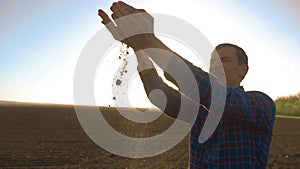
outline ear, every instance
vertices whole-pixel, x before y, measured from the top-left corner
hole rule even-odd
[[[247,73],[249,69],[248,64],[243,64],[241,67],[241,72],[239,73],[242,73],[238,76],[243,77],[247,74]]]

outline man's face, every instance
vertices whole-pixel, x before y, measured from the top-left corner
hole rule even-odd
[[[246,64],[239,64],[238,58],[235,47],[225,47],[213,52],[212,55],[210,63],[210,72],[216,76],[221,82],[223,77],[224,80],[224,72],[225,74],[227,86],[234,87],[232,88],[239,87],[243,76],[247,73],[248,67]],[[220,60],[218,60],[217,56],[218,58],[219,56]],[[225,70],[223,72],[222,68],[223,69]]]

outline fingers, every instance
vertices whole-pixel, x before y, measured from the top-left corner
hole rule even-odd
[[[119,18],[124,16],[137,13],[140,13],[147,12],[143,9],[137,9],[121,1],[117,2],[119,3],[113,3],[110,9],[114,13],[115,17],[115,18]]]
[[[131,11],[129,11],[120,4],[116,4],[112,6],[111,9],[116,18],[120,18],[124,16],[132,14],[129,12]]]
[[[124,7],[128,12],[132,12],[136,9],[135,8],[121,1],[117,2]]]
[[[115,20],[122,17],[123,16],[125,15],[121,13],[123,12],[120,11],[120,7],[117,5],[112,5],[111,8],[110,8],[113,13],[112,15],[111,15],[114,20]]]
[[[116,16],[117,15],[113,13],[111,16],[113,19],[113,20],[117,20],[119,18]]]
[[[102,22],[103,24],[107,24],[112,21],[111,20],[109,17],[103,10],[99,9],[98,11],[98,15],[102,18]]]
[[[124,4],[126,3],[120,2],[116,3],[113,3],[111,7],[112,8],[110,8],[113,13],[113,17],[117,19],[122,17],[128,15],[135,13],[135,11],[136,9],[132,7],[127,7],[129,6]]]
[[[119,3],[113,3],[110,9],[114,13],[111,15],[112,19],[112,21],[110,18],[103,10],[99,9],[98,11],[98,15],[102,18],[102,22],[112,34],[116,40],[121,40],[126,39],[126,38],[137,34],[148,33],[153,33],[153,19],[151,15],[150,15],[142,9],[137,9],[121,1],[117,2]],[[129,17],[124,17],[127,16]]]
[[[102,22],[111,33],[116,40],[119,40],[120,38],[120,34],[117,28],[110,18],[109,17],[103,10],[99,9],[98,11],[98,15],[102,18]]]
[[[142,22],[149,22],[149,23],[153,22],[153,20],[152,16],[147,13],[144,9],[137,9],[121,1],[117,2],[119,3],[113,3],[111,7],[111,11],[113,12],[112,17],[118,26],[120,24],[125,24],[126,26],[131,25],[139,25],[141,21]],[[121,18],[123,17],[125,18],[120,20],[117,19]],[[128,16],[129,17],[124,17],[126,16]]]

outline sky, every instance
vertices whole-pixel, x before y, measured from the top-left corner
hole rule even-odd
[[[100,8],[110,13],[109,8],[114,1],[104,0],[91,0],[87,1],[73,0],[4,0],[0,1],[0,19],[1,23],[0,32],[0,100],[50,103],[73,104],[73,78],[77,62],[82,50],[91,38],[101,29],[105,29],[96,11]],[[187,0],[183,1],[167,0],[161,1],[151,0],[127,0],[126,2],[138,8],[144,8],[147,12],[172,15],[188,22],[193,25],[203,33],[213,46],[226,42],[237,44],[245,50],[249,58],[249,72],[242,84],[246,91],[256,90],[261,91],[269,95],[272,99],[300,92],[300,56],[300,28],[299,13],[297,7],[300,3],[294,0],[254,0],[250,1],[230,0],[216,0],[212,1],[206,0]],[[122,62],[118,59],[119,45],[116,41],[115,47],[109,51],[105,58],[98,68],[95,80],[95,98],[98,105],[106,106],[115,104],[113,97],[112,86],[115,73]],[[128,96],[132,107],[147,107],[151,106],[144,93],[139,77],[135,74],[135,78],[130,81]],[[161,37],[165,43],[177,52],[200,67],[202,66],[183,45],[165,37]]]

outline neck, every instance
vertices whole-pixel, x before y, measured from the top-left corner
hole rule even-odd
[[[235,88],[240,87],[240,83],[235,83],[237,84],[227,84],[228,87]]]

